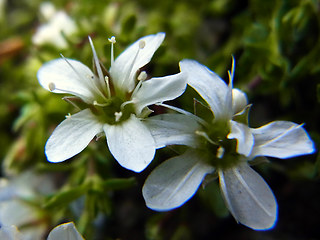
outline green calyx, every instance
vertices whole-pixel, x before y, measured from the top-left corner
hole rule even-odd
[[[228,139],[227,136],[230,132],[230,127],[228,121],[224,122],[214,122],[206,132],[205,136],[207,136],[205,142],[204,153],[209,164],[211,165],[216,169],[225,169],[230,168],[238,164],[241,157],[241,155],[237,153],[237,141],[234,139]]]
[[[118,124],[126,120],[130,117],[132,113],[135,113],[135,108],[133,103],[125,103],[121,98],[115,97],[111,97],[113,98],[108,99],[108,101],[103,103],[97,103],[93,105],[90,105],[90,109],[92,113],[96,115],[101,122],[106,123],[112,125]]]
[[[241,155],[237,153],[236,149],[237,145],[237,141],[233,139],[223,139],[225,140],[219,142],[219,145],[214,145],[209,143],[207,146],[207,153],[208,157],[207,158],[209,162],[210,165],[217,169],[227,169],[237,165],[238,164],[241,157]]]

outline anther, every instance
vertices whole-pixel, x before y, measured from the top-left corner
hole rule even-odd
[[[222,146],[218,146],[220,147],[217,149],[216,157],[220,159],[223,157],[225,150]]]
[[[146,44],[144,40],[140,40],[139,44],[139,48],[142,49],[144,48]]]
[[[118,122],[119,122],[119,121],[122,116],[122,112],[116,112],[114,113],[115,117],[115,121]]]
[[[71,119],[71,114],[69,113],[65,116],[66,118],[67,119]]]
[[[113,44],[117,43],[116,42],[116,40],[114,36],[110,37],[112,38],[108,38],[108,41]]]
[[[95,100],[94,102],[93,100],[93,105],[95,106],[104,107],[109,106],[109,103],[105,103],[103,104],[99,103]]]
[[[140,73],[137,79],[140,81],[143,81],[147,79],[147,73],[144,71],[140,72]]]
[[[219,145],[219,144],[215,142],[211,139],[210,138],[207,133],[202,131],[196,130],[195,133],[197,135],[203,137],[209,142],[214,145]]]
[[[55,84],[52,82],[50,82],[48,86],[50,91],[54,91],[56,88]]]

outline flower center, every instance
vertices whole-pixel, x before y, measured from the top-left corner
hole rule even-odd
[[[234,139],[228,139],[227,136],[230,132],[230,128],[228,122],[216,122],[211,124],[209,129],[205,131],[197,131],[196,134],[204,138],[205,142],[203,150],[207,160],[209,164],[213,166],[216,169],[227,169],[232,167],[238,164],[241,158],[241,155],[237,153],[236,148],[237,150],[237,141]]]
[[[118,124],[126,120],[130,117],[131,114],[135,113],[135,110],[134,103],[130,101],[125,102],[121,99],[118,97],[113,97],[107,100],[107,102],[101,103],[94,102],[94,104],[90,106],[90,110],[91,110],[93,114],[95,114],[102,123],[106,123],[112,125]]]

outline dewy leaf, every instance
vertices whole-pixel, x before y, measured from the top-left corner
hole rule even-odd
[[[195,151],[190,150],[182,155],[172,158],[166,161],[153,170],[153,171],[148,177],[143,187],[143,196],[148,207],[154,210],[160,211],[164,211],[179,207],[187,201],[194,195],[206,174],[211,173],[214,168],[201,161],[203,160],[200,154]]]
[[[132,114],[130,118],[120,124],[112,125],[105,124],[103,128],[105,132],[109,149],[112,154],[121,166],[136,172],[140,172],[145,169],[148,165],[153,159],[155,152],[156,147],[155,142],[149,130],[145,124],[133,114]]]
[[[269,187],[259,174],[258,174],[244,162],[236,167],[225,170],[219,170],[219,177],[220,187],[227,206],[236,220],[249,227],[256,230],[265,230],[273,227],[277,218],[277,204],[274,196]]]
[[[52,230],[49,234],[47,240],[85,240],[77,230],[75,226],[72,222],[68,222],[70,223],[66,223],[59,225]]]
[[[251,129],[252,133],[254,137],[255,144],[253,148],[252,153],[250,157],[261,156],[267,156],[281,158],[288,158],[301,155],[313,153],[315,149],[312,141],[302,126],[288,121],[275,121],[256,129]]]
[[[90,111],[89,109],[86,109],[68,117],[63,122],[59,124],[50,137],[46,143],[45,150],[48,161],[53,162],[60,162],[70,158],[82,151],[89,143],[94,137],[98,133],[102,132],[102,124],[98,122],[94,115]]]
[[[197,121],[190,117],[186,115],[180,114],[161,114],[156,116],[148,118],[145,122],[150,130],[152,135],[155,140],[157,148],[164,147],[168,145],[186,145],[194,148],[199,146],[199,136],[194,132],[201,128]]]

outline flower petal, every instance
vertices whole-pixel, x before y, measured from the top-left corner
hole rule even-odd
[[[55,59],[44,64],[39,70],[37,74],[40,85],[49,91],[56,93],[65,93],[74,95],[79,97],[88,103],[92,103],[95,99],[95,90],[93,90],[94,84],[93,86],[92,82],[95,77],[91,70],[86,66],[80,62],[75,60],[69,59]]]
[[[149,35],[139,39],[118,56],[112,64],[110,70],[110,74],[113,80],[113,83],[117,89],[123,92],[131,92],[134,88],[135,84],[135,80],[136,74],[139,69],[147,64],[151,59],[156,50],[157,50],[163,41],[166,33],[159,33],[154,35]]]
[[[49,234],[47,240],[85,240],[77,230],[73,222],[70,222],[68,223],[61,224],[55,227]]]
[[[195,134],[196,129],[197,130],[201,128],[197,121],[192,118],[182,114],[161,114],[156,116],[147,118],[145,122],[150,130],[152,135],[155,140],[157,148],[165,147],[167,145],[184,145],[189,146],[195,148],[200,145],[199,136]]]
[[[237,141],[237,152],[242,155],[249,156],[253,147],[254,143],[254,139],[250,128],[244,124],[233,121],[230,121],[231,125],[231,132],[226,136],[230,139],[236,139]]]
[[[277,218],[277,204],[274,196],[271,190],[263,178],[245,163],[243,163],[236,167],[225,170],[219,170],[219,178],[221,190],[227,206],[234,218],[242,224],[256,230],[265,230],[273,227]]]
[[[0,239],[3,240],[22,240],[23,238],[21,234],[18,230],[16,226],[12,225],[10,226],[1,226],[0,231]]]
[[[260,156],[267,156],[281,158],[288,158],[301,155],[313,153],[315,149],[312,141],[302,126],[292,122],[286,121],[275,121],[256,129],[251,129],[254,136],[255,145],[252,151],[251,157]]]
[[[194,195],[206,174],[210,173],[214,170],[212,167],[202,162],[201,155],[194,151],[188,151],[182,155],[172,158],[166,161],[153,170],[151,174],[148,177],[143,187],[143,196],[148,207],[154,210],[160,211],[164,211],[179,207],[187,201]]]
[[[197,61],[185,59],[185,60],[180,61],[180,66],[181,72],[186,73],[187,83],[198,92],[201,96],[209,105],[211,109],[215,116],[215,120],[230,120],[233,114],[232,107],[232,91],[222,79],[216,74],[203,65],[197,62]]]
[[[82,151],[89,143],[93,139],[96,134],[102,132],[102,124],[98,122],[94,115],[93,115],[89,109],[86,109],[69,117],[59,124],[50,137],[46,143],[45,150],[48,161],[53,162],[60,162],[70,158]]]
[[[232,104],[233,114],[236,114],[242,111],[248,104],[248,100],[246,94],[240,90],[235,88],[233,88],[232,91]]]
[[[186,80],[182,73],[177,74],[164,77],[155,78],[142,82],[141,88],[131,97],[137,101],[136,105],[137,109],[136,110],[137,114],[140,114],[143,108],[150,105],[157,103],[161,103],[165,101],[174,99],[181,95],[185,90],[186,86]]]
[[[146,168],[153,159],[155,152],[155,143],[150,131],[145,124],[141,121],[133,114],[132,114],[130,118],[122,123],[115,125],[109,125],[105,124],[103,128],[105,132],[109,149],[113,156],[119,163],[123,167],[131,170],[136,172],[140,172]]]

